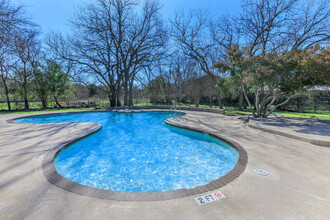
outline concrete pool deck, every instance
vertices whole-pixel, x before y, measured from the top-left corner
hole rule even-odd
[[[0,115],[0,219],[327,219],[330,215],[330,148],[319,146],[250,128],[243,121],[227,116],[212,113],[194,112],[188,112],[186,116],[180,119],[170,119],[173,123],[220,134],[239,143],[248,153],[248,162],[245,171],[234,181],[219,189],[227,198],[201,206],[194,200],[195,196],[164,201],[140,202],[113,201],[93,198],[72,193],[57,187],[48,182],[43,173],[42,168],[43,156],[38,159],[33,159],[36,155],[45,154],[54,146],[58,146],[85,135],[95,128],[95,123],[26,124],[10,123],[6,120],[29,115]],[[256,167],[269,171],[269,176],[260,176],[253,172]]]
[[[249,123],[249,127],[253,128],[267,132],[280,135],[310,143],[318,145],[330,147],[330,120],[325,120],[305,118],[295,118],[273,117],[267,118],[261,118],[251,119]]]

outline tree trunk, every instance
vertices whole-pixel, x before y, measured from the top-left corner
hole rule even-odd
[[[59,108],[62,108],[61,104],[59,103],[56,96],[55,95],[53,96],[56,104]]]
[[[5,85],[5,94],[8,108],[9,111],[11,111],[11,104],[9,98],[9,93],[7,88]]]
[[[289,97],[283,102],[277,105],[270,110],[265,117],[268,117],[271,113],[272,115],[272,112],[276,110],[278,107],[283,105],[290,101],[290,100],[296,96],[301,95],[301,93],[297,93],[293,95],[292,95]],[[267,112],[269,108],[268,109],[268,105],[265,111],[266,112]],[[270,108],[270,105],[269,106]]]
[[[116,105],[116,96],[115,95],[111,95],[110,100],[110,107],[115,107]]]
[[[211,95],[209,98],[209,107],[212,108],[213,106],[213,97]]]
[[[199,107],[199,98],[197,97],[195,97],[195,107]]]
[[[111,105],[111,93],[106,94],[108,95],[109,102],[110,104],[109,103],[110,107],[115,107]]]
[[[128,86],[129,82],[128,82],[129,80],[128,73],[125,72],[123,87],[124,87],[124,106],[128,106],[129,104],[128,95],[129,97],[129,91]]]
[[[27,91],[26,82],[24,86],[23,85],[24,94],[24,98],[25,110],[29,110],[29,106],[28,99]]]
[[[243,110],[243,92],[244,91],[240,90],[239,99],[239,103],[238,107],[240,111]]]
[[[220,96],[218,96],[219,108],[222,109],[223,109],[223,104],[222,100]]]
[[[180,95],[179,99],[179,103],[183,103],[183,91],[182,89]]]
[[[121,106],[120,95],[121,97],[121,85],[118,81],[116,95],[116,106]]]
[[[249,107],[252,113],[254,118],[256,117],[255,111],[253,109],[249,99],[245,91],[244,85],[242,83],[241,87],[242,91],[246,101],[247,101]]]
[[[123,88],[124,86],[124,106],[128,106],[129,102],[128,104],[128,96],[129,92],[128,91],[128,87],[127,82],[124,82]]]
[[[133,82],[130,82],[129,85],[129,107],[133,107],[133,97],[131,96],[133,96],[132,92],[133,94]]]
[[[24,68],[23,66],[24,73],[24,77],[23,86],[24,96],[25,110],[29,110],[29,106],[27,94],[27,73],[26,68],[26,64],[24,61]]]
[[[111,107],[115,107],[116,105],[117,97],[116,93],[116,89],[115,86],[111,86],[110,90],[112,91],[109,93],[110,108]]]
[[[9,90],[6,82],[6,78],[5,80],[3,73],[1,76],[4,86],[5,90],[5,94],[8,108],[9,112],[11,110],[11,106],[9,98]]]
[[[120,93],[117,94],[116,102],[116,106],[121,106],[120,95]]]
[[[41,99],[42,103],[43,109],[47,109],[47,99],[43,98]]]

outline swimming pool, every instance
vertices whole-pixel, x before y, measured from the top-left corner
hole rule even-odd
[[[73,113],[49,115],[17,119],[16,122],[25,123],[83,122],[95,122],[102,125],[102,129],[96,133],[71,145],[56,156],[54,162],[57,172],[64,177],[77,183],[94,188],[125,192],[156,192],[173,190],[185,188],[189,189],[204,185],[227,174],[235,167],[239,156],[237,151],[230,145],[217,139],[199,133],[173,127],[165,124],[164,120],[169,117],[166,112],[132,113],[100,112],[89,112],[87,113]]]

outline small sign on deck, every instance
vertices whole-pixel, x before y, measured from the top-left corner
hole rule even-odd
[[[225,197],[221,192],[217,191],[217,192],[210,193],[199,197],[195,198],[195,201],[200,205],[204,205],[208,203],[212,202],[225,198]]]

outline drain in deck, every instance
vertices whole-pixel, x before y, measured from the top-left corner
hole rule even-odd
[[[261,169],[256,169],[253,171],[259,175],[265,176],[269,175],[269,172],[265,170]]]

